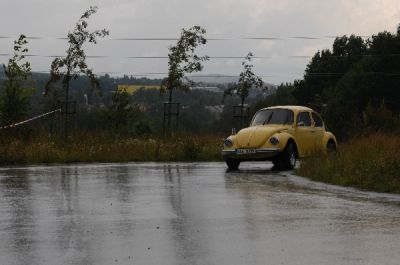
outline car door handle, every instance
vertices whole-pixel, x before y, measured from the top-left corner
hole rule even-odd
[[[315,133],[316,131],[315,130],[311,130],[311,133]]]

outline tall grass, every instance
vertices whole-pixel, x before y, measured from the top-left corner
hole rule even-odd
[[[400,136],[391,134],[376,133],[366,136],[357,137],[339,146],[339,150],[337,154],[333,156],[321,156],[307,159],[302,162],[300,168],[296,171],[300,175],[318,181],[339,185],[356,187],[362,189],[383,192],[387,192],[400,193]]]
[[[145,137],[141,138],[119,137],[111,137],[106,134],[87,133],[73,136],[66,145],[63,141],[59,141],[42,135],[27,139],[11,137],[1,139],[0,148],[0,164],[62,163],[75,162],[117,162],[140,161],[217,161],[222,159],[220,153],[222,144],[221,137],[210,135],[205,136],[191,135],[176,135],[165,139],[161,138],[153,138]]]

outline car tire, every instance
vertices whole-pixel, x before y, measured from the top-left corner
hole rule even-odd
[[[273,166],[271,170],[283,170],[283,167],[279,159],[274,159],[272,160]]]
[[[334,141],[330,140],[327,145],[327,154],[329,155],[333,155],[337,153],[337,147]]]
[[[240,163],[240,161],[235,159],[229,159],[225,160],[225,161],[227,165],[230,170],[238,170]]]
[[[286,146],[285,148],[276,158],[272,159],[275,168],[279,169],[290,170],[294,169],[296,165],[297,160],[296,155],[296,148],[295,144],[291,141],[289,141]]]

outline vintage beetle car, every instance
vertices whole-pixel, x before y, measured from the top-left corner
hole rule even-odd
[[[242,161],[258,161],[271,160],[276,168],[287,169],[294,169],[297,159],[318,153],[327,153],[336,151],[337,143],[335,136],[331,133],[325,130],[324,122],[318,114],[310,108],[299,106],[277,106],[259,110],[254,116],[249,127],[241,130],[236,134],[233,132],[231,136],[224,140],[224,146],[222,153],[224,159],[228,167],[233,170],[237,169]]]

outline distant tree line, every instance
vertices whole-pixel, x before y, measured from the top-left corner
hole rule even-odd
[[[400,100],[400,25],[396,33],[384,32],[379,33],[366,40],[362,37],[353,35],[335,38],[332,48],[316,52],[306,68],[303,79],[280,85],[275,94],[258,103],[255,108],[274,105],[297,104],[311,107],[322,113],[328,128],[334,132],[340,137],[345,138],[358,133],[363,133],[369,130],[383,130],[390,131],[397,130],[399,126]]]
[[[99,90],[91,90],[90,80],[83,76],[71,81],[69,94],[71,100],[77,101],[77,113],[72,117],[71,126],[73,131],[83,130],[88,131],[108,131],[113,134],[124,134],[135,135],[158,134],[162,132],[163,110],[163,103],[169,100],[169,94],[153,89],[147,89],[146,86],[161,86],[162,79],[137,78],[132,76],[114,77],[108,75],[98,76],[99,84]],[[205,106],[222,106],[223,94],[202,90],[181,91],[177,89],[174,93],[174,100],[181,103],[181,113],[179,127],[181,132],[200,133],[214,133],[220,131],[229,132],[232,126],[230,118],[224,122],[225,126],[218,122],[218,115],[207,110]],[[61,86],[52,88],[46,97],[43,96],[44,87],[49,78],[49,74],[37,73],[31,73],[27,80],[24,80],[24,86],[28,87],[24,93],[25,107],[19,110],[24,111],[11,121],[0,122],[0,126],[7,125],[11,122],[19,121],[60,107],[59,102],[64,100],[65,94]],[[55,116],[25,125],[21,129],[30,133],[46,131],[47,132],[60,133],[62,122],[60,115],[56,114]],[[118,90],[118,85],[134,85],[144,87],[134,93]],[[225,101],[225,105],[232,105],[240,103],[238,98],[230,98]],[[254,103],[254,99],[250,99],[249,103]],[[0,70],[0,76],[5,72]],[[0,91],[5,90],[2,85]]]

